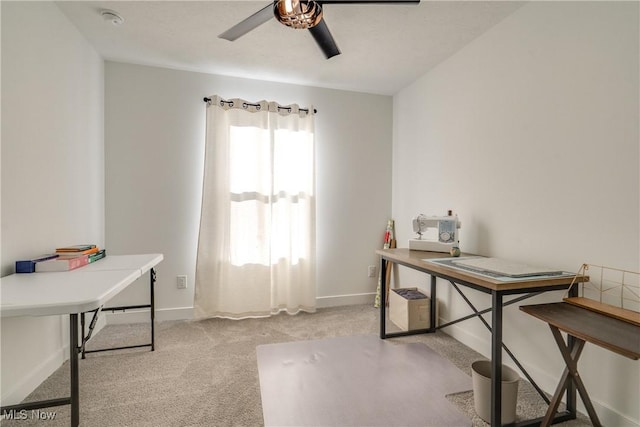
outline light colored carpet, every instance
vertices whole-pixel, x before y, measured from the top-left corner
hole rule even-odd
[[[256,349],[258,345],[378,333],[378,310],[368,305],[319,309],[317,313],[292,316],[283,314],[269,318],[235,321],[223,319],[159,322],[156,327],[156,352],[145,349],[90,354],[80,364],[81,426],[88,427],[133,426],[137,427],[244,426],[263,426],[263,420],[257,364]],[[470,376],[470,363],[482,357],[445,334],[440,333],[390,339],[389,343],[423,343]],[[107,326],[91,340],[89,348],[142,343],[148,342],[148,324]],[[27,399],[31,401],[69,396],[69,367],[67,362],[36,389]],[[546,405],[527,382],[521,382],[518,409],[518,419],[543,416]],[[69,407],[63,406],[44,410],[55,412],[53,421],[26,420],[1,422],[2,426],[69,426]],[[474,426],[487,426],[474,412],[472,392],[465,392],[447,397],[471,418]],[[579,427],[591,425],[582,417],[560,425]]]

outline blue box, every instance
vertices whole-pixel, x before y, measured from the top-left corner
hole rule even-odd
[[[16,273],[35,273],[35,267],[37,262],[44,261],[57,258],[60,254],[47,254],[28,260],[16,261],[15,266]]]

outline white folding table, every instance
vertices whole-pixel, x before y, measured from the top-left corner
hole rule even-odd
[[[70,315],[70,380],[71,390],[70,397],[18,404],[0,408],[3,413],[10,411],[29,410],[71,404],[71,426],[75,427],[79,425],[79,391],[78,354],[86,354],[84,347],[92,332],[99,314],[102,310],[123,311],[130,309],[149,308],[151,325],[151,343],[131,346],[94,350],[101,351],[150,346],[154,351],[154,287],[156,279],[155,266],[163,260],[163,254],[142,254],[109,256],[73,271],[23,274],[15,274],[0,278],[0,315],[4,317]],[[103,307],[108,301],[147,272],[150,272],[150,303],[143,305],[112,307]],[[88,335],[85,337],[84,318],[86,312],[94,312]],[[82,316],[82,332],[79,346],[78,315]]]

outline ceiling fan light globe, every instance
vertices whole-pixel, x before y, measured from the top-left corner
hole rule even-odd
[[[317,25],[322,20],[322,10],[321,5],[311,0],[277,0],[274,5],[274,15],[278,21],[287,26],[298,29],[308,29]]]

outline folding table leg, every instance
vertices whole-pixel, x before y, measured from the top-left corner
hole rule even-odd
[[[85,331],[85,312],[80,313],[80,322],[81,328],[80,326],[81,336],[84,341]],[[82,346],[81,357],[82,359],[86,359],[84,345]]]
[[[151,268],[150,271],[150,318],[151,340],[151,351],[155,351],[155,302],[154,289],[156,281],[156,272],[155,268]]]
[[[78,354],[79,350],[78,345],[78,314],[73,312],[70,316],[70,385],[71,427],[77,427],[79,424],[79,377]]]

